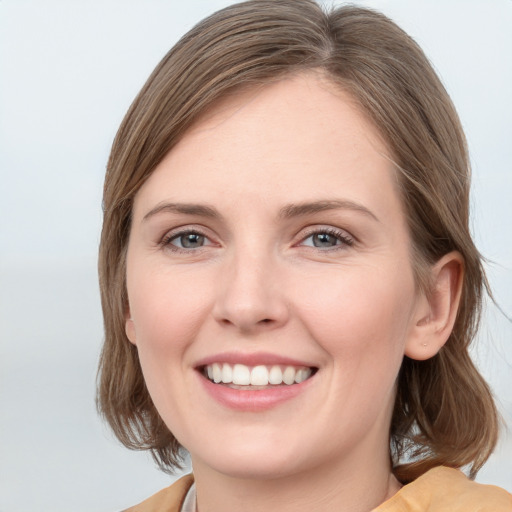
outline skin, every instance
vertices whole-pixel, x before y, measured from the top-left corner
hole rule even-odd
[[[460,285],[460,257],[452,253],[432,269],[435,285],[429,300],[416,288],[410,260],[411,244],[390,153],[378,132],[348,96],[317,74],[298,75],[255,91],[240,93],[218,104],[186,134],[165,158],[136,195],[127,258],[128,307],[125,331],[138,350],[146,383],[157,409],[171,431],[192,456],[200,512],[227,510],[278,510],[370,511],[400,488],[390,471],[388,436],[397,375],[404,354],[423,360],[435,354],[446,340],[454,319]],[[258,412],[239,411],[222,405],[206,393],[197,366],[199,360],[227,352],[242,354],[268,353],[303,361],[319,370],[300,394],[274,407]],[[191,230],[204,237],[193,248],[181,248]],[[320,211],[289,206],[335,202]],[[166,205],[200,205],[186,211]]]

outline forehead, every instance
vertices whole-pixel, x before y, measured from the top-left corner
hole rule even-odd
[[[358,196],[373,191],[376,196],[387,190],[396,196],[395,175],[390,153],[378,130],[361,111],[352,97],[319,74],[310,73],[295,76],[259,88],[235,93],[217,103],[190,129],[176,146],[169,152],[137,195],[136,206],[144,203],[147,208],[162,200],[177,200],[191,202],[211,200],[212,194],[224,191],[232,195],[257,196],[289,202],[321,199],[338,192],[350,200],[361,200]]]
[[[262,148],[271,148],[270,142],[284,150],[292,145],[295,152],[301,147],[305,150],[297,155],[304,156],[308,150],[322,142],[325,150],[330,146],[333,151],[346,149],[348,145],[364,146],[361,150],[371,147],[376,152],[390,156],[390,151],[379,131],[362,110],[357,101],[351,94],[332,81],[322,71],[313,71],[289,76],[281,80],[256,87],[243,88],[232,93],[213,104],[189,129],[184,137],[172,151],[175,155],[186,146],[200,144],[206,146],[210,142],[216,144],[230,134],[229,142],[242,141],[238,136],[243,131],[245,142],[253,148],[260,142]]]

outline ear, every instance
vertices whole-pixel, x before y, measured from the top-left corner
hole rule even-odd
[[[132,320],[129,306],[126,307],[125,318],[125,332],[128,339],[132,344],[136,345],[136,334],[135,325],[133,319]]]
[[[456,318],[461,296],[464,268],[462,255],[454,250],[442,257],[431,269],[431,289],[427,295],[424,291],[418,299],[411,332],[406,344],[405,355],[416,360],[426,360],[436,355],[448,339],[452,331]]]

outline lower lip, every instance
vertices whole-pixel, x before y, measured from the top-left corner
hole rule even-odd
[[[288,385],[283,385],[257,390],[243,390],[230,388],[229,386],[214,383],[198,372],[201,381],[207,392],[219,403],[224,406],[234,410],[250,412],[257,412],[267,410],[275,407],[285,402],[293,399],[305,391],[309,386],[313,378],[311,377],[304,381],[298,384]]]

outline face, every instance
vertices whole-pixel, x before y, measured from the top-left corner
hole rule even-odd
[[[168,427],[191,454],[193,465],[226,474],[250,477],[272,477],[332,464],[349,464],[354,460],[371,460],[375,453],[388,453],[388,437],[396,376],[415,324],[418,299],[410,263],[410,240],[388,149],[371,123],[360,113],[351,98],[320,77],[305,74],[224,100],[196,124],[163,160],[135,197],[127,260],[127,284],[129,300],[125,330],[131,342],[136,344],[149,393]]]

